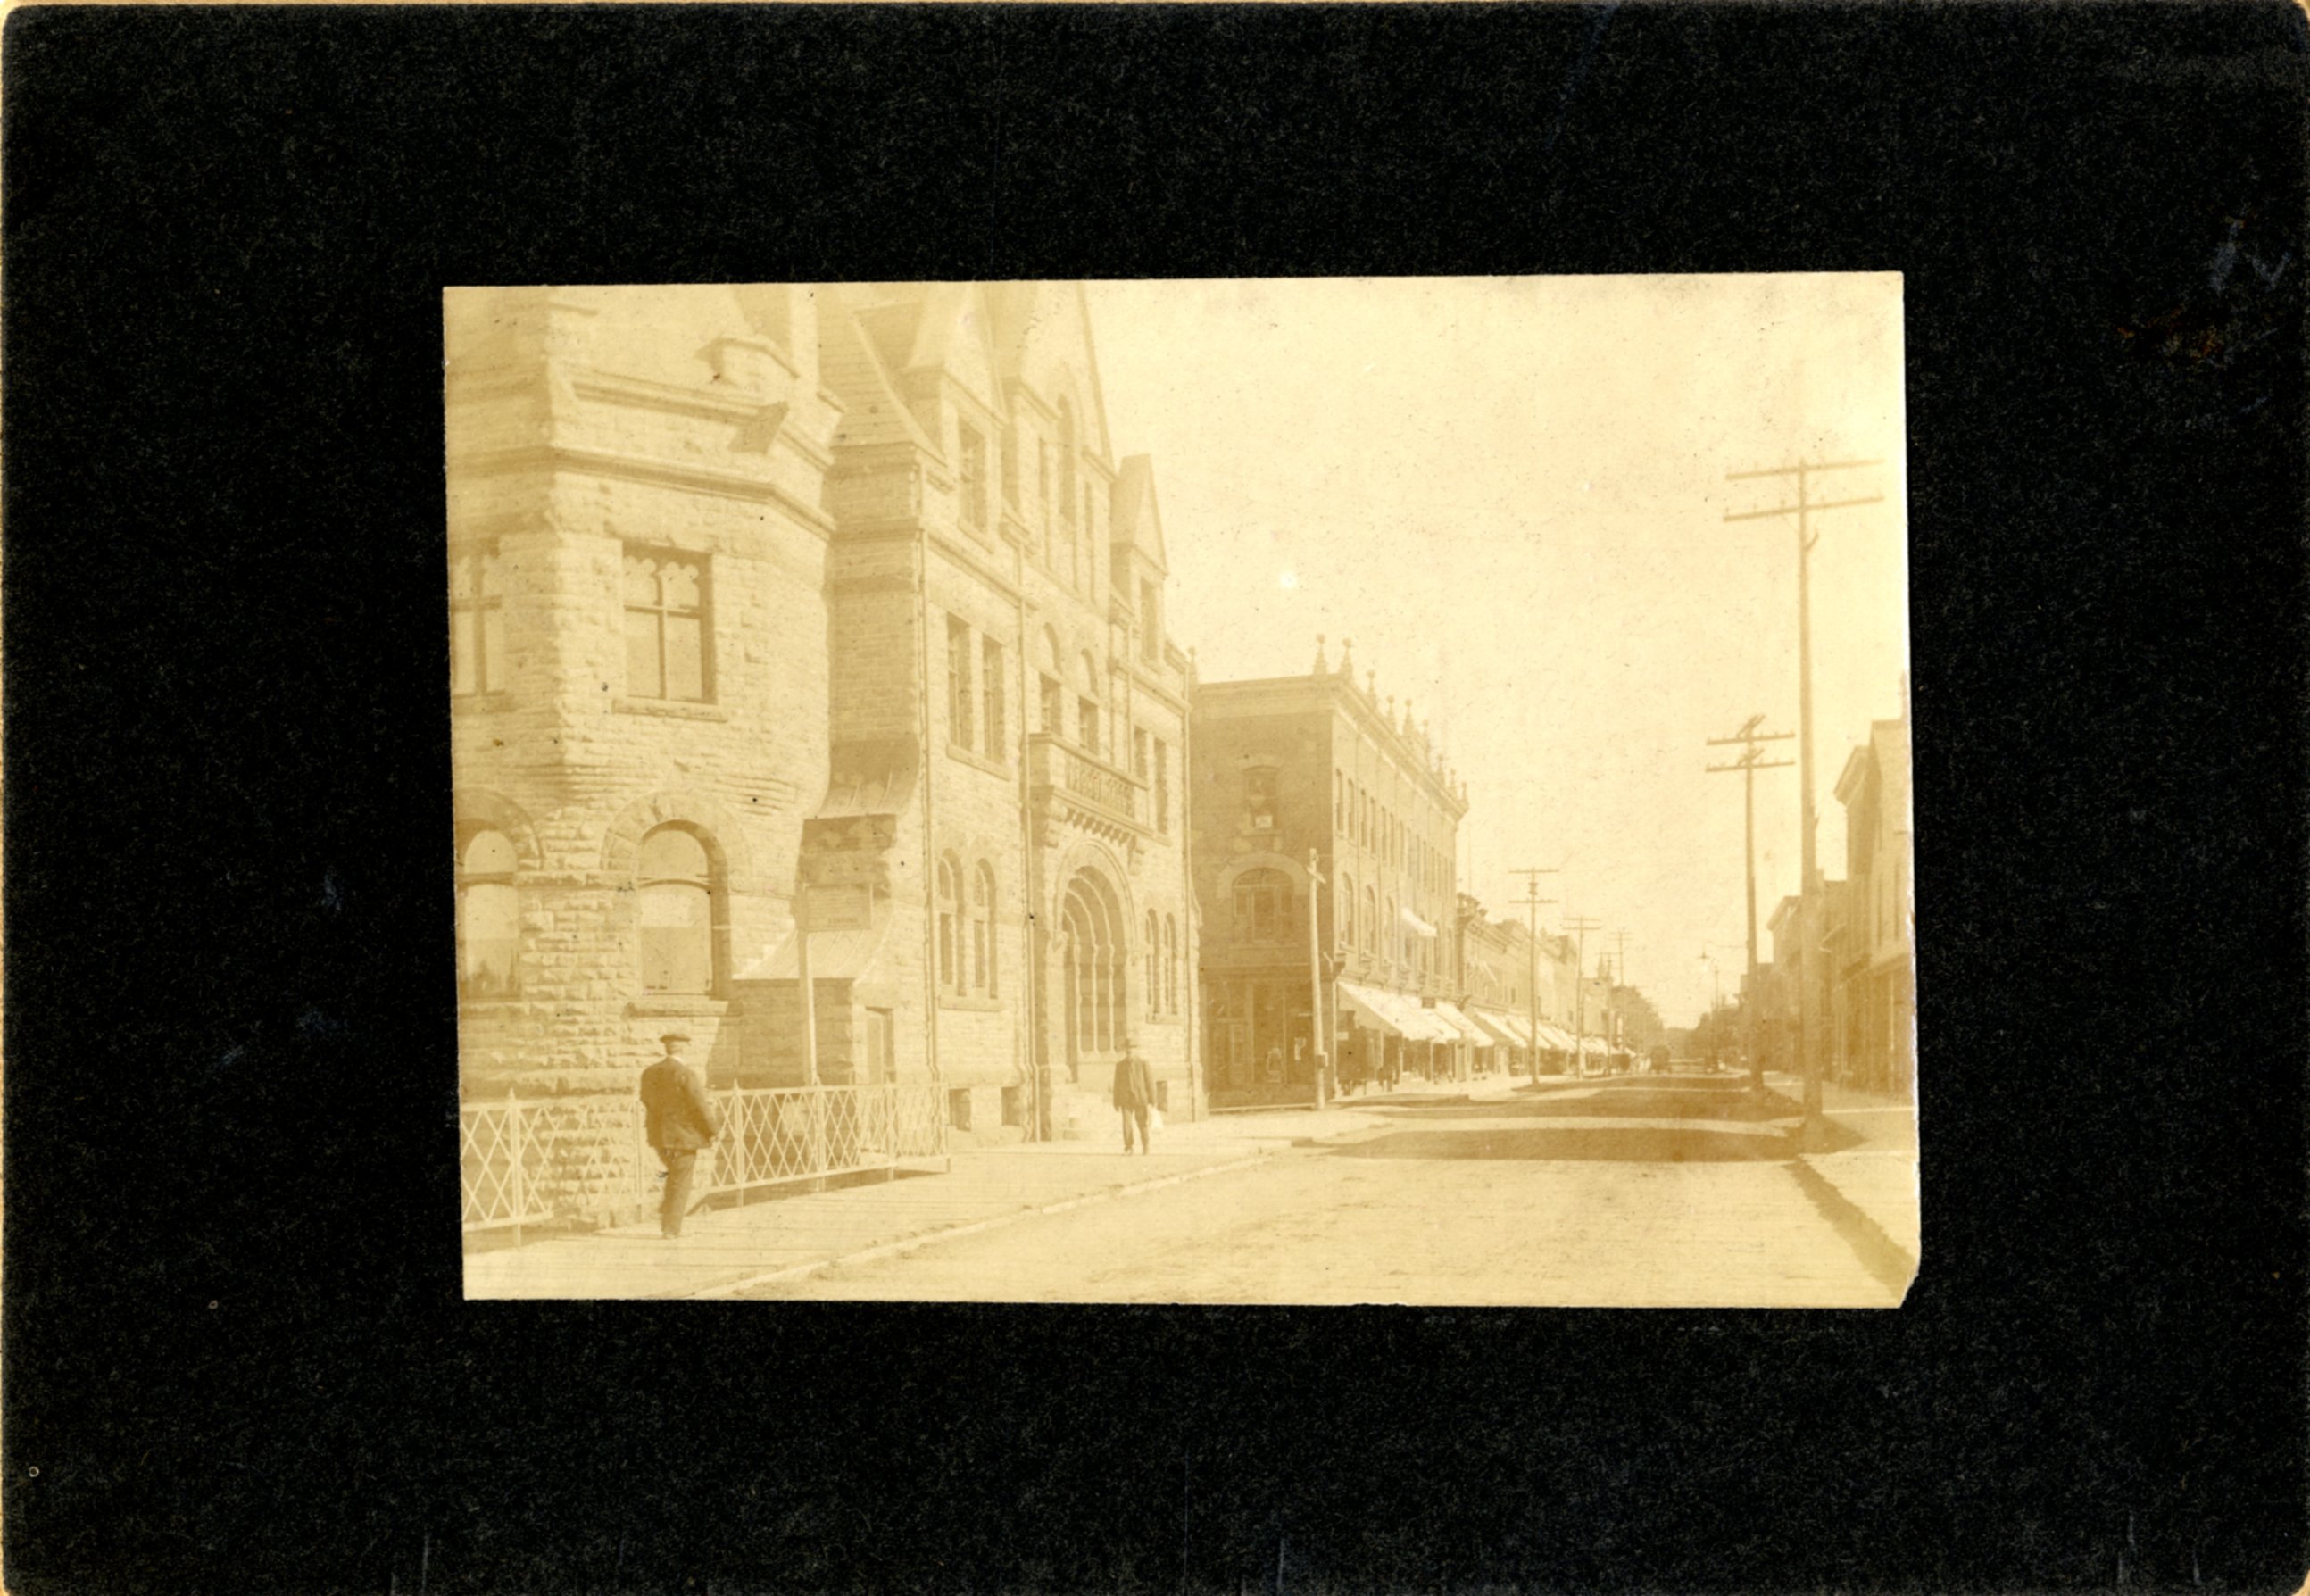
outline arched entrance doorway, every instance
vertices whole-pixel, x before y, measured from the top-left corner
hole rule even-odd
[[[1080,869],[1069,882],[1062,899],[1065,1059],[1071,1079],[1079,1080],[1084,1063],[1110,1063],[1124,1045],[1127,941],[1120,901],[1111,885],[1097,871]]]

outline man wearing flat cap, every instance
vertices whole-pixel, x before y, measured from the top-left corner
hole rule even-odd
[[[645,1109],[647,1139],[664,1167],[660,1226],[664,1238],[677,1237],[689,1208],[698,1152],[712,1143],[720,1127],[698,1072],[682,1056],[690,1038],[680,1031],[670,1031],[660,1037],[665,1054],[643,1072],[638,1092]]]

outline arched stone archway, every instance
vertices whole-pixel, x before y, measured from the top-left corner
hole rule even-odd
[[[1070,1078],[1079,1080],[1085,1063],[1107,1063],[1119,1055],[1127,1039],[1128,984],[1133,948],[1131,926],[1124,899],[1113,878],[1094,866],[1075,869],[1061,888],[1057,922],[1060,928],[1058,955],[1064,1057]]]
[[[534,828],[523,808],[492,790],[478,788],[457,788],[453,794],[453,811],[460,842],[469,828],[485,828],[503,833],[514,846],[517,870],[527,873],[542,869],[543,857]]]
[[[643,837],[661,826],[677,823],[693,830],[708,851],[720,879],[730,890],[746,892],[756,890],[745,832],[740,820],[716,799],[692,789],[663,789],[627,804],[611,823],[604,840],[601,869],[612,879],[630,877],[635,870],[639,845]]]

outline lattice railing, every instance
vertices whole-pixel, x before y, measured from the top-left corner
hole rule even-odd
[[[460,1114],[464,1228],[473,1230],[609,1219],[656,1201],[661,1166],[646,1141],[644,1115],[637,1097],[601,1095],[496,1102],[466,1106]],[[943,1094],[934,1081],[806,1088],[729,1089],[711,1093],[723,1128],[711,1150],[699,1158],[696,1189],[703,1194],[741,1192],[784,1183],[892,1168],[904,1162],[944,1157],[946,1120]]]

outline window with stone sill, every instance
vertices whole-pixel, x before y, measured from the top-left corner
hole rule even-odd
[[[1003,650],[1000,642],[991,638],[982,638],[981,650],[982,723],[986,757],[997,762],[1007,762],[1007,721],[1004,686],[1006,676]]]
[[[1274,766],[1255,767],[1246,772],[1246,812],[1247,824],[1254,830],[1272,830],[1276,826],[1279,771]]]
[[[1144,924],[1143,978],[1148,1016],[1151,1019],[1161,1018],[1163,988],[1161,976],[1159,920],[1152,909],[1146,913]]]
[[[632,699],[705,703],[710,693],[708,619],[708,574],[705,559],[669,552],[628,549],[622,566],[627,654],[626,696]]]
[[[1249,871],[1236,879],[1231,893],[1234,924],[1238,939],[1243,942],[1273,944],[1287,941],[1291,893],[1290,880],[1279,871],[1263,868]]]
[[[1177,1019],[1180,1011],[1180,962],[1178,929],[1176,916],[1167,915],[1164,921],[1166,1008],[1168,1014]]]
[[[716,987],[713,929],[713,906],[716,887],[709,853],[699,836],[682,825],[660,826],[643,838],[637,854],[636,880],[638,903],[641,986],[646,994],[709,995]]]
[[[966,527],[983,535],[988,525],[988,500],[986,444],[979,431],[967,424],[958,423],[958,433],[961,518]]]
[[[1161,638],[1158,611],[1158,592],[1156,585],[1151,581],[1142,579],[1140,584],[1140,615],[1142,659],[1151,664],[1159,663],[1161,656]]]
[[[942,995],[960,995],[962,990],[962,957],[960,942],[960,888],[959,863],[951,855],[941,858],[937,869],[937,933],[938,985]]]
[[[994,879],[991,865],[982,860],[973,872],[969,911],[971,935],[971,989],[978,995],[992,1000],[996,994],[997,980],[994,911],[995,894]]]
[[[508,684],[504,635],[504,584],[502,564],[495,547],[454,556],[451,560],[452,697],[469,698],[503,691]]]
[[[456,916],[458,985],[460,998],[466,1001],[508,997],[518,994],[519,906],[515,883],[517,855],[512,840],[500,830],[477,826],[464,828],[458,846]]]
[[[974,707],[973,702],[971,632],[966,622],[950,616],[947,622],[948,642],[948,742],[966,749],[973,745]]]

